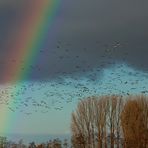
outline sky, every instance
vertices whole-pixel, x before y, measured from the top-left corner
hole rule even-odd
[[[148,61],[148,34],[147,30],[148,22],[148,17],[147,0],[87,0],[62,0],[45,38],[43,43],[42,48],[38,49],[39,53],[34,62],[29,64],[29,76],[18,82],[11,84],[8,79],[3,79],[3,75],[9,75],[6,72],[14,62],[19,62],[16,56],[11,57],[11,52],[17,55],[17,49],[11,48],[12,46],[20,38],[15,38],[15,35],[22,31],[21,24],[34,10],[35,2],[28,0],[23,1],[11,0],[0,0],[0,71],[1,75],[0,80],[0,116],[7,116],[4,112],[8,112],[10,118],[8,127],[0,126],[0,132],[14,133],[53,134],[65,134],[70,133],[70,123],[72,110],[74,111],[79,100],[93,95],[116,94],[121,94],[125,95],[130,94],[148,93],[148,69],[147,65]],[[19,89],[14,91],[15,87]]]

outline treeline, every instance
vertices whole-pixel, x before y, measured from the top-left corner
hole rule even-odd
[[[68,148],[71,146],[68,144],[68,140],[66,138],[63,142],[59,139],[57,138],[52,140],[51,140],[47,143],[42,143],[37,145],[36,146],[34,142],[30,143],[29,147],[27,148]]]
[[[37,144],[34,142],[29,143],[29,145],[27,145],[23,143],[23,139],[19,140],[19,142],[18,143],[10,141],[9,140],[8,142],[6,137],[0,137],[0,148],[69,148],[71,147],[70,143],[67,142],[70,142],[66,139],[63,140],[63,141],[58,138],[52,139],[54,140],[49,140],[48,142],[44,143]]]
[[[71,129],[72,133],[72,144],[74,148],[131,148],[148,148],[148,98],[145,96],[131,96],[125,97],[112,95],[114,96],[109,96],[95,97],[97,96],[90,97],[79,102],[76,111],[72,113]]]

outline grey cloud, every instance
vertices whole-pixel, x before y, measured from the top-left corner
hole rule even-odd
[[[112,66],[113,63],[118,62],[125,62],[139,69],[148,70],[147,64],[148,62],[147,58],[148,52],[148,34],[147,30],[148,22],[148,8],[147,10],[148,1],[146,0],[101,0],[73,0],[62,0],[61,6],[54,23],[53,24],[53,30],[49,33],[49,37],[46,42],[44,47],[37,59],[35,63],[30,63],[31,68],[32,66],[32,71],[30,70],[31,77],[29,78],[32,80],[41,80],[55,76],[67,73],[73,73],[77,72],[82,73],[95,67],[99,67],[101,69],[108,66]],[[23,10],[19,9],[23,7],[18,7],[9,8],[9,10],[13,10],[10,14],[6,8],[3,9],[4,13],[0,9],[0,14],[5,20],[0,30],[3,35],[0,35],[1,43],[0,47],[5,47],[9,37],[4,37],[11,35],[11,31],[18,26],[16,22],[21,20],[23,14]],[[7,59],[7,54],[10,49],[4,50],[0,49],[1,55],[0,54],[1,59]],[[15,17],[16,12],[20,12],[20,16]],[[57,32],[55,38],[51,32]],[[14,27],[9,28],[10,22]],[[53,39],[56,38],[56,41],[52,42],[51,39],[55,40]],[[1,56],[3,52],[5,52],[4,56]],[[30,4],[27,2],[26,7]],[[27,14],[27,8],[26,11]]]

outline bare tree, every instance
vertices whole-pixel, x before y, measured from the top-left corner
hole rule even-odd
[[[116,118],[117,109],[116,111],[117,105],[117,101],[118,97],[116,96],[110,96],[108,99],[108,105],[109,103],[108,108],[109,108],[108,115],[107,114],[108,120],[107,121],[109,133],[110,141],[111,148],[114,148],[115,134],[115,127],[116,129],[115,124],[116,126],[115,122],[117,117]]]
[[[139,148],[147,148],[148,140],[148,102],[147,97],[143,96],[129,96],[128,98],[124,97],[124,103],[122,96],[112,95],[113,96],[89,97],[84,100],[80,101],[75,112],[72,113],[71,132],[72,130],[72,141],[74,148],[97,148],[95,147],[102,148],[107,148],[110,142],[110,148],[114,148],[115,147],[120,148],[122,140],[123,138],[125,142],[124,145],[125,148],[132,148],[130,147]]]
[[[125,147],[128,148],[134,147],[137,148],[146,148],[147,144],[147,138],[146,140],[148,128],[147,126],[148,122],[148,102],[146,97],[142,96],[129,96],[124,106],[124,108],[122,112],[121,120],[123,132],[124,137],[125,141]]]
[[[73,112],[72,115],[72,120],[71,127],[73,138],[78,145],[80,145],[80,140],[81,142],[81,146],[86,147],[86,145],[90,148],[94,146],[94,127],[93,122],[94,118],[93,113],[94,103],[94,99],[93,97],[91,98],[86,99],[88,100],[83,100],[78,104],[76,112]]]
[[[95,129],[97,133],[97,135],[98,147],[101,148],[103,147],[103,144],[106,145],[107,148],[106,132],[106,121],[108,109],[108,101],[106,96],[102,96],[104,97],[100,97],[99,99],[95,100],[95,106],[94,110],[95,118]]]
[[[148,146],[148,100],[146,96],[140,95],[142,96],[138,96],[137,95],[136,100],[141,109],[141,126],[140,130],[141,128],[140,132],[141,131],[139,136],[140,136],[141,141],[140,142],[142,146],[142,147],[147,148]]]
[[[121,119],[121,114],[123,107],[124,103],[122,97],[123,96],[118,96],[117,101],[116,108],[115,123],[115,130],[116,142],[117,148],[119,148],[121,145],[121,139],[122,137],[121,138],[122,132],[121,124],[121,120],[120,117]]]

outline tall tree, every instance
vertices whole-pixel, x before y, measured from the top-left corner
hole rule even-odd
[[[98,147],[101,148],[103,147],[103,141],[105,146],[106,144],[107,146],[106,137],[107,133],[105,132],[107,131],[106,128],[107,128],[106,126],[106,122],[108,110],[108,98],[105,96],[101,97],[100,98],[95,100],[95,106],[94,111],[95,117],[94,122],[95,120],[95,130],[97,133],[97,135]]]
[[[123,96],[119,96],[117,100],[116,110],[116,114],[115,117],[116,115],[115,122],[115,132],[116,140],[117,148],[120,148],[122,141],[121,142],[122,136],[121,137],[122,133],[121,120],[121,114],[123,109],[124,103],[122,97]]]
[[[124,106],[124,108],[122,112],[121,120],[123,132],[124,137],[125,141],[125,147],[128,148],[134,147],[137,148],[146,148],[147,144],[147,140],[148,122],[148,101],[146,97],[144,96],[130,96],[127,100]]]
[[[77,107],[76,112],[73,112],[72,115],[71,129],[72,131],[73,143],[75,140],[75,146],[77,143],[78,147],[80,145],[85,148],[86,146],[90,148],[94,147],[95,136],[94,125],[94,118],[95,120],[94,113],[94,99],[96,98],[92,97],[85,100],[80,101],[80,102]]]

